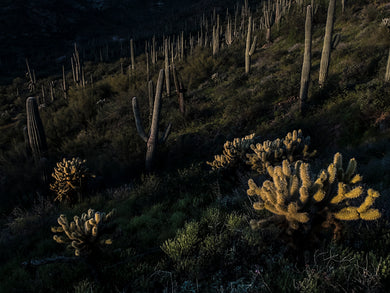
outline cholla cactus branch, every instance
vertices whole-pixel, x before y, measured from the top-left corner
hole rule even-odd
[[[108,245],[112,244],[112,239],[102,239],[102,235],[105,233],[107,226],[115,212],[114,210],[107,214],[93,211],[93,209],[89,209],[87,213],[83,213],[80,217],[74,216],[74,221],[70,222],[70,223],[65,215],[60,215],[57,221],[60,226],[51,228],[52,233],[63,233],[66,235],[54,235],[53,238],[57,243],[67,244],[69,249],[74,249],[76,256],[89,256],[98,250],[100,245]]]
[[[254,141],[254,133],[241,138],[236,138],[232,141],[225,142],[224,147],[223,154],[214,156],[214,161],[210,162],[205,162],[211,166],[213,170],[221,169],[225,169],[235,164],[239,159],[244,160],[246,152],[248,151],[251,145]]]

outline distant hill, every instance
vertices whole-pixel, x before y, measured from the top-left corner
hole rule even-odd
[[[138,39],[161,33],[169,33],[176,28],[183,28],[182,23],[188,21],[189,24],[205,11],[210,11],[210,7],[226,7],[234,5],[235,1],[214,1],[206,0],[202,1],[178,0],[81,0],[4,0],[0,7],[0,84],[9,83],[13,78],[24,74],[26,57],[35,68],[39,69],[37,74],[44,75],[56,73],[55,60],[70,52],[74,42],[87,45],[105,43],[123,38],[134,38]]]

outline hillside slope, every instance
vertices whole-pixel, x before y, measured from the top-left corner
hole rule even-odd
[[[9,85],[0,87],[0,190],[2,205],[0,252],[2,290],[21,292],[83,292],[87,291],[110,292],[273,292],[387,291],[390,284],[389,216],[390,140],[390,84],[385,78],[390,46],[389,28],[381,22],[390,16],[388,5],[374,1],[348,2],[344,12],[337,6],[333,32],[334,38],[328,77],[324,88],[317,85],[329,1],[317,1],[313,10],[312,63],[306,112],[301,114],[299,96],[304,46],[305,6],[295,2],[271,30],[271,42],[267,42],[262,7],[251,7],[253,34],[258,39],[251,58],[250,73],[245,73],[245,48],[250,10],[240,7],[237,13],[230,11],[231,22],[236,17],[236,34],[232,43],[227,42],[225,10],[218,16],[211,11],[206,20],[198,20],[203,30],[185,35],[183,57],[178,33],[170,38],[170,58],[164,58],[163,37],[156,37],[157,61],[153,61],[152,38],[147,46],[148,54],[137,54],[133,70],[129,52],[115,61],[81,61],[84,82],[69,71],[66,75],[66,97],[63,90],[61,73],[37,80],[30,92],[28,79],[17,78]],[[269,207],[262,211],[261,191],[248,191],[255,187],[277,185],[278,151],[271,153],[266,165],[254,168],[245,163],[254,152],[247,145],[239,155],[232,155],[234,165],[215,170],[205,163],[224,151],[224,143],[254,133],[249,142],[255,143],[289,137],[294,129],[301,129],[304,137],[310,136],[310,141],[302,139],[314,156],[306,156],[307,148],[294,154],[288,163],[283,163],[280,178],[296,175],[302,187],[310,181],[310,195],[320,184],[314,180],[326,171],[331,174],[334,166],[339,166],[337,174],[321,181],[329,201],[321,213],[315,203],[299,206],[302,211],[300,221],[291,221],[292,204],[285,219]],[[25,99],[31,95],[39,100],[39,110],[47,140],[47,167],[50,174],[63,158],[80,157],[95,177],[74,194],[70,202],[53,202],[56,195],[41,179],[42,173],[23,137],[23,128],[26,124]],[[79,243],[68,249],[54,241],[50,228],[57,225],[58,216],[63,213],[70,220],[90,209],[108,212],[115,207],[116,213],[106,231],[99,230],[102,240],[109,236],[113,243],[104,247],[97,245],[91,253],[81,257],[74,256]],[[146,137],[150,131],[151,110],[147,82],[152,79],[156,90],[157,79],[167,59],[170,65],[170,96],[164,84],[159,125],[160,138],[168,125],[172,124],[171,133],[163,144],[158,145],[153,173],[144,171],[146,144],[138,134],[131,99],[137,97]],[[173,64],[183,85],[185,113],[181,113],[173,79]],[[220,19],[219,51],[213,53],[212,35]],[[336,152],[342,152],[344,159],[344,170],[337,156],[333,159]],[[369,218],[362,207],[365,201],[373,213]],[[337,193],[350,196],[339,201],[334,199]],[[348,164],[351,158],[356,158],[358,169],[351,171],[354,160]],[[259,230],[252,230],[256,223],[268,224]],[[310,164],[306,177],[303,167]],[[296,193],[290,203],[299,201]],[[341,207],[346,207],[347,215],[341,213]],[[352,179],[351,173],[363,175]],[[278,197],[278,206],[285,200]]]

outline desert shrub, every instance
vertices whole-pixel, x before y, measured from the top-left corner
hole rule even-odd
[[[228,214],[216,208],[209,208],[203,215],[199,221],[193,221],[186,224],[184,228],[180,229],[177,233],[175,238],[166,240],[161,247],[168,257],[179,279],[184,278],[195,280],[195,278],[204,278],[209,279],[211,275],[215,274],[223,268],[224,268],[223,278],[231,277],[230,270],[241,265],[243,266],[250,261],[250,256],[260,249],[254,245],[255,241],[251,238],[251,232],[247,230],[246,217],[235,213]]]
[[[293,286],[300,292],[345,292],[360,291],[364,292],[374,290],[372,291],[381,292],[384,290],[383,284],[389,278],[389,257],[381,258],[370,252],[367,253],[354,251],[349,248],[330,246],[327,250],[317,252],[305,267],[302,272],[304,276]]]

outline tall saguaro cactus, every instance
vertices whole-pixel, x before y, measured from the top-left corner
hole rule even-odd
[[[305,27],[305,40],[304,57],[301,75],[300,101],[300,112],[302,113],[305,107],[306,102],[308,94],[308,90],[310,78],[311,64],[311,55],[312,33],[312,10],[311,5],[307,5],[307,9]]]
[[[131,68],[134,72],[135,67],[135,63],[134,50],[134,44],[133,39],[130,39],[130,46],[131,62]]]
[[[252,24],[252,18],[250,15],[248,23],[247,39],[246,40],[245,61],[245,73],[249,73],[250,69],[250,58],[253,54],[254,53],[257,39],[257,36],[255,36],[251,46],[251,42]]]
[[[148,173],[152,170],[153,166],[154,159],[158,144],[165,142],[170,132],[171,124],[169,124],[162,138],[159,141],[158,134],[158,129],[159,119],[161,107],[161,101],[163,85],[164,77],[164,70],[162,69],[159,74],[156,90],[154,105],[153,110],[152,122],[150,131],[149,136],[147,136],[141,121],[141,119],[137,99],[135,96],[132,100],[133,111],[135,119],[137,131],[141,138],[146,142],[147,146],[146,156],[145,163],[145,168]]]
[[[47,146],[45,134],[42,122],[39,113],[37,100],[33,97],[29,97],[26,101],[27,123],[27,132],[29,144],[33,155],[36,166],[40,169],[41,174],[41,178],[43,185],[46,185],[48,178],[48,172],[47,167],[48,163],[46,158],[47,150]]]
[[[170,96],[170,80],[169,63],[169,47],[168,49],[169,44],[168,39],[165,39],[164,44],[164,59],[165,77],[166,87],[167,95]]]
[[[266,29],[266,41],[267,43],[271,43],[271,28],[273,24],[273,12],[272,7],[270,2],[268,0],[268,4],[267,6],[267,1],[264,1],[263,8],[263,16],[264,26]]]
[[[390,81],[390,50],[389,48],[389,53],[387,63],[385,77],[385,81],[388,82]]]
[[[335,16],[335,12],[336,0],[330,0],[329,3],[327,17],[325,32],[325,36],[324,40],[322,53],[320,65],[319,82],[320,87],[323,87],[325,83],[327,78],[330,61],[332,37],[333,28]]]
[[[184,115],[185,114],[184,95],[185,90],[182,83],[181,79],[180,79],[175,66],[176,65],[172,64],[172,73],[174,81],[175,89],[178,96],[179,108],[180,112]]]
[[[38,163],[41,158],[45,156],[47,151],[47,147],[45,134],[42,122],[39,113],[37,101],[34,97],[29,97],[26,101],[27,123],[27,130],[29,141],[30,146],[33,153],[34,158]]]

